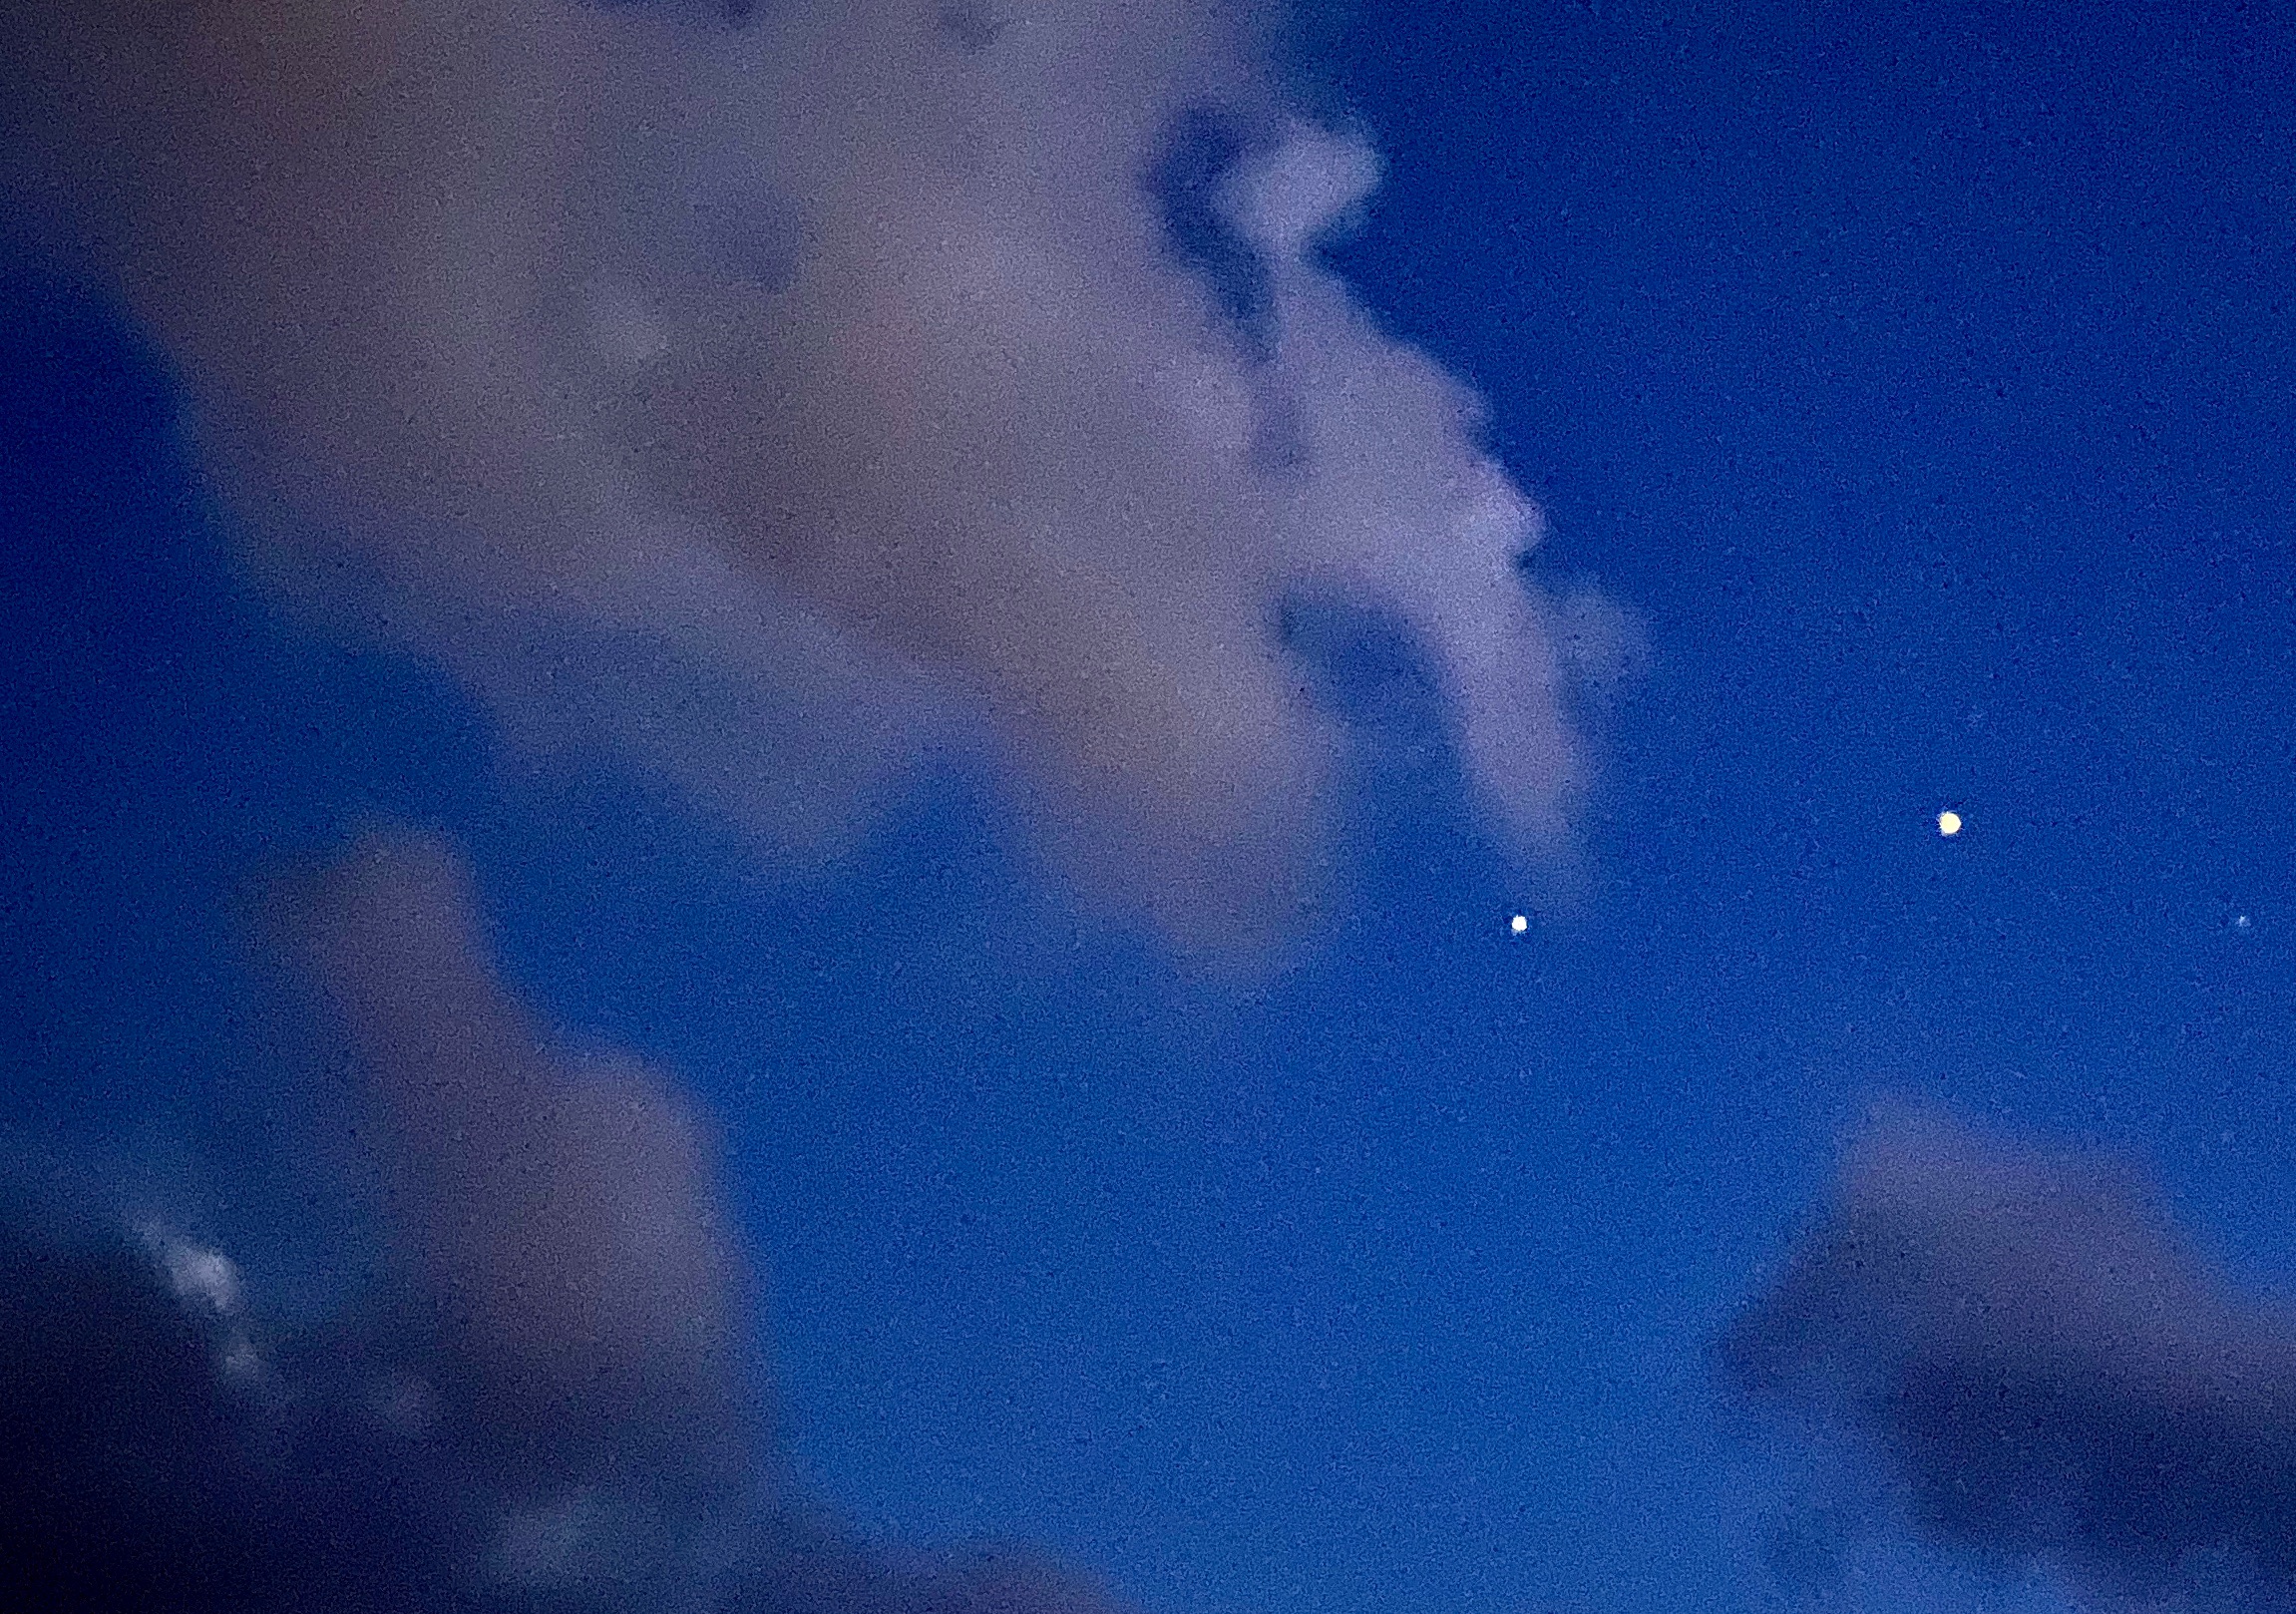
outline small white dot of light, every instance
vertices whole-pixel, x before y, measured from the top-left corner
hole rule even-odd
[[[1938,830],[1941,836],[1950,837],[1958,834],[1963,826],[1963,820],[1957,812],[1949,809],[1940,812],[1937,819]]]
[[[1510,931],[1516,935],[1521,935],[1527,932],[1529,924],[1527,915],[1517,914],[1510,919]]]

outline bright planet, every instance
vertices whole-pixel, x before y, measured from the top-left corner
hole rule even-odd
[[[1939,812],[1937,820],[1938,830],[1941,836],[1950,837],[1957,835],[1963,827],[1962,817],[1955,811],[1949,809]]]

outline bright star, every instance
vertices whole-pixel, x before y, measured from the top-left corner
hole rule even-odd
[[[1516,914],[1510,921],[1510,931],[1516,935],[1521,935],[1527,932],[1529,922],[1527,916],[1522,914]]]
[[[1938,830],[1941,836],[1950,837],[1957,835],[1963,827],[1963,820],[1957,812],[1949,809],[1939,812],[1937,820]]]

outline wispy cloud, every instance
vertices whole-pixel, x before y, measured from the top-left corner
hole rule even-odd
[[[307,0],[194,0],[182,6],[50,0],[7,24],[24,127],[55,136],[43,163],[58,237],[114,282],[179,363],[213,467],[290,588],[406,633],[450,660],[528,744],[609,745],[782,844],[846,834],[928,738],[988,736],[1059,859],[1088,893],[1148,911],[1180,939],[1244,947],[1285,930],[1317,890],[1337,738],[1278,641],[1279,604],[1295,589],[1342,590],[1412,629],[1437,670],[1471,786],[1498,838],[1529,855],[1558,846],[1587,766],[1567,714],[1578,631],[1515,566],[1540,518],[1478,442],[1476,399],[1426,357],[1378,332],[1314,256],[1319,236],[1370,193],[1379,165],[1357,137],[1293,119],[1255,66],[1255,21],[1183,0],[1123,4],[593,5],[568,0],[396,0],[348,9]],[[1175,250],[1151,180],[1192,112],[1208,106],[1240,134],[1198,222],[1257,284],[1253,333]]]

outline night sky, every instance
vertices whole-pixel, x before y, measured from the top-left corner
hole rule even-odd
[[[311,941],[296,892],[442,853],[467,874],[491,1003],[553,1049],[641,1060],[714,1150],[755,1394],[770,1400],[768,1524],[693,1504],[718,1555],[673,1552],[695,1606],[843,1614],[859,1591],[759,1590],[799,1516],[886,1578],[1005,1542],[1148,1614],[2281,1607],[2296,1580],[2296,1328],[2273,1309],[2296,1281],[2296,24],[2268,6],[1360,4],[1289,22],[1245,92],[1158,101],[1131,197],[1263,409],[1252,475],[1315,476],[1317,390],[1286,414],[1287,274],[1329,268],[1384,332],[1480,395],[1479,442],[1546,517],[1517,578],[1570,673],[1557,707],[1582,762],[1567,789],[1494,797],[1455,722],[1454,616],[1310,569],[1270,594],[1267,654],[1338,741],[1304,862],[1324,883],[1230,949],[1220,900],[1154,892],[1258,888],[1138,830],[1119,780],[1004,764],[1050,696],[964,632],[990,592],[960,568],[925,579],[934,628],[821,601],[827,618],[992,693],[836,817],[844,832],[792,851],[626,731],[719,719],[583,639],[555,654],[601,670],[519,684],[467,620],[514,613],[496,581],[314,592],[311,573],[400,566],[421,544],[299,546],[274,528],[392,526],[396,472],[276,510],[246,489],[336,440],[263,427],[218,451],[200,423],[261,392],[203,309],[58,237],[52,141],[12,118],[13,232],[0,276],[0,1030],[7,1056],[5,1327],[14,1412],[15,1494],[62,1495],[160,1566],[74,1607],[245,1607],[171,1569],[163,1513],[200,1564],[210,1525],[102,1476],[57,1492],[83,1409],[140,1392],[35,1350],[61,1249],[161,1305],[70,1305],[46,1326],[128,1355],[184,1307],[217,1344],[218,1425],[149,1424],[253,1499],[211,1529],[306,1590],[339,1497],[254,1426],[300,1416],[375,1337],[449,1361],[485,1323],[358,1323],[447,1269],[459,1203],[529,1205],[477,1167],[378,1153],[357,1070],[402,1056],[394,997]],[[486,1510],[510,1508],[489,1430],[471,1502],[374,1606],[672,1606],[574,1503],[580,1572],[496,1575]],[[1284,269],[1231,183],[1309,124],[1376,151],[1384,177]],[[566,1464],[565,1495],[646,1494],[658,1524],[709,1486],[637,1436]],[[1028,43],[1029,5],[939,10],[967,62]],[[168,1251],[227,1254],[244,1295],[199,1300]],[[283,1389],[229,1389],[242,1313]],[[661,26],[755,38],[799,5]],[[17,83],[50,39],[41,23],[1,35]],[[931,1609],[1008,1606],[900,1583]]]

